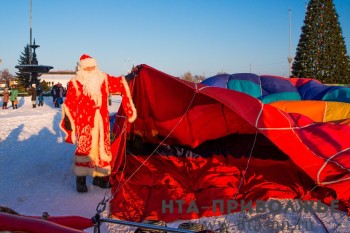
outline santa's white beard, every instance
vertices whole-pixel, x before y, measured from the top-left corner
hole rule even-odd
[[[90,72],[82,70],[77,71],[77,80],[82,83],[83,87],[83,93],[86,95],[90,96],[94,101],[97,106],[101,105],[102,96],[101,91],[101,86],[106,76],[104,73],[97,69],[94,70]]]

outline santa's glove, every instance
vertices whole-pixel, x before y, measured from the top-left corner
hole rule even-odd
[[[137,65],[139,66],[134,67],[130,73],[125,76],[125,79],[128,81],[136,77],[139,73],[142,67],[142,65]]]
[[[133,74],[138,75],[142,68],[142,64],[140,65],[139,65],[133,68],[132,73],[135,73]]]
[[[125,76],[126,81],[129,81],[136,77],[136,75],[132,72],[128,74]]]

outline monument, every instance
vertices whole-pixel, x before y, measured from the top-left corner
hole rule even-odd
[[[38,85],[39,85],[39,81],[38,78],[41,74],[46,73],[47,73],[53,68],[52,66],[44,65],[39,65],[36,56],[36,52],[35,50],[40,46],[35,44],[35,39],[33,45],[30,45],[29,47],[34,50],[33,51],[30,64],[20,65],[14,66],[22,73],[30,73],[31,75],[29,82],[30,85],[34,83]]]
[[[38,78],[41,74],[46,73],[48,73],[50,69],[54,69],[53,68],[52,66],[43,65],[39,65],[36,56],[36,48],[40,47],[41,46],[35,44],[35,40],[34,38],[34,43],[32,45],[32,0],[30,0],[30,46],[29,44],[30,49],[30,53],[29,64],[18,65],[14,67],[18,69],[22,73],[29,73],[30,75],[29,85],[33,84],[34,83],[38,85],[40,84]],[[34,51],[32,53],[31,49],[32,50]]]

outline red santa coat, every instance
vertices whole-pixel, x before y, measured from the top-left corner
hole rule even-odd
[[[74,158],[74,171],[77,176],[108,176],[111,172],[111,165],[112,157],[110,139],[110,128],[108,106],[108,97],[109,93],[119,94],[123,96],[121,105],[129,122],[133,122],[136,118],[136,110],[132,101],[128,85],[124,77],[114,77],[105,73],[106,77],[101,86],[101,101],[100,106],[96,106],[95,101],[88,95],[84,94],[83,89],[83,85],[74,77],[68,84],[68,88],[66,98],[62,108],[62,120],[60,125],[62,129],[66,134],[65,142],[74,143],[77,145]]]

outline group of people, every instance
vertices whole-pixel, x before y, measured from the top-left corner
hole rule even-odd
[[[31,86],[31,95],[32,107],[35,108],[36,108],[36,102],[38,97],[38,106],[43,106],[43,101],[44,99],[43,94],[41,88],[37,88],[36,84],[34,82]]]
[[[58,108],[63,102],[64,89],[61,83],[58,82],[58,83],[53,86],[50,93],[53,98],[53,105]],[[36,84],[32,84],[31,92],[32,94],[32,104],[34,109],[36,106],[36,100],[38,97],[38,106],[43,106],[43,101],[44,97],[43,96],[43,90],[42,92],[41,88],[37,88]]]
[[[9,107],[9,102],[11,102],[13,110],[18,108],[18,95],[19,93],[17,88],[16,85],[12,85],[10,89],[6,87],[5,89],[4,87],[3,98],[2,109],[8,109]],[[36,108],[36,106],[43,106],[44,98],[42,89],[39,87],[34,83],[29,86],[31,87],[26,90],[30,91],[31,96],[32,108]],[[53,103],[55,107],[59,107],[63,102],[63,96],[64,90],[62,86],[63,85],[59,83],[55,85],[54,86],[51,91],[51,94],[53,98]]]
[[[56,85],[55,84],[51,90],[51,95],[53,98],[53,103],[56,108],[60,107],[60,105],[64,103],[63,102],[64,89],[61,83],[58,82]]]
[[[16,85],[12,85],[10,90],[7,88],[4,89],[3,96],[3,102],[2,109],[8,109],[8,102],[11,101],[12,107],[13,109],[17,109],[18,107],[18,100],[17,98],[19,93],[17,88]],[[36,101],[38,95],[38,106],[43,106],[43,97],[42,92],[39,88],[39,90],[36,89],[36,84],[32,84],[31,87],[30,92],[31,90],[31,95],[32,107],[35,108],[36,106]]]
[[[18,98],[17,100],[18,95],[18,91],[16,87],[16,85],[12,85],[11,89],[5,88],[3,94],[3,102],[2,109],[8,109],[8,102],[10,101],[13,109],[17,109],[18,107]]]
[[[61,83],[57,82],[59,83],[55,84],[51,90],[51,95],[53,98],[53,105],[58,108],[63,102],[64,89]],[[43,106],[43,102],[44,98],[43,96],[43,92],[40,87],[38,89],[37,86],[34,82],[31,86],[31,93],[32,107],[35,108],[36,106],[37,100],[38,102],[38,106]]]

